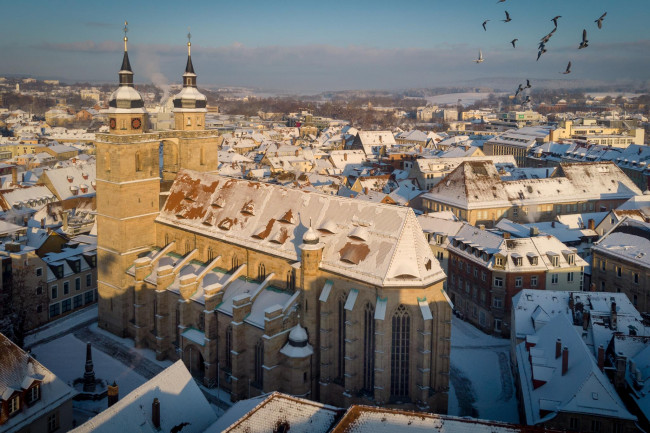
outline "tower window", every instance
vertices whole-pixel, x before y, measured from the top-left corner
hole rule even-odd
[[[363,389],[368,393],[372,395],[374,391],[374,358],[375,346],[374,311],[374,307],[369,303],[367,303],[364,312],[364,352],[363,375]]]
[[[233,371],[232,370],[232,353],[231,355],[232,349],[232,325],[229,325],[226,330],[226,348],[225,346],[226,352],[225,356],[226,360],[226,370],[229,372]]]
[[[263,374],[264,352],[264,344],[261,338],[257,343],[255,347],[255,367],[254,376],[255,382],[258,388],[262,388],[263,384]]]
[[[142,171],[142,164],[141,155],[139,151],[135,153],[135,170],[138,172]]]
[[[187,121],[186,124],[187,126],[191,126],[191,118],[189,117],[187,117]]]
[[[266,278],[266,274],[265,265],[262,263],[261,262],[258,266],[258,280],[262,281],[263,280]]]
[[[344,307],[345,303],[345,298],[344,294],[339,298],[338,305],[338,362],[337,379],[342,382],[344,380],[345,364],[345,322],[346,316]]]
[[[399,399],[403,397],[408,397],[409,389],[409,359],[410,337],[410,317],[405,306],[401,304],[394,314],[392,319],[391,342],[391,396]]]

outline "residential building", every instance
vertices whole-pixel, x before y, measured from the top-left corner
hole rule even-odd
[[[636,308],[640,311],[645,313],[650,312],[650,223],[630,218],[624,218],[599,240],[592,247],[593,262],[592,267],[592,282],[598,291],[618,292],[625,293]]]
[[[574,249],[570,249],[553,236],[539,236],[515,239],[505,238],[466,224],[453,237],[447,248],[449,253],[448,282],[450,296],[456,310],[477,327],[489,333],[496,333],[506,336],[510,335],[510,313],[512,306],[512,298],[523,289],[576,291],[581,290],[583,270],[589,264],[579,257]]]
[[[518,223],[528,223],[542,221],[551,221],[560,215],[612,210],[632,197],[642,194],[639,188],[612,162],[572,164],[561,164],[551,178],[535,179],[503,180],[492,161],[477,160],[464,162],[447,175],[428,192],[422,196],[424,212],[451,211],[461,219],[475,225],[483,224],[487,227],[492,227],[504,217]]]
[[[73,413],[72,400],[76,392],[50,371],[2,334],[0,334],[0,430],[4,433],[69,431],[73,425]]]
[[[536,145],[540,143],[548,142],[551,129],[547,127],[538,126],[540,127],[526,127],[505,132],[487,140],[483,146],[483,152],[487,155],[512,155],[514,156],[518,166],[522,167],[526,166],[526,158],[530,150]]]

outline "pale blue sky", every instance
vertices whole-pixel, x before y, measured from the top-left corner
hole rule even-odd
[[[27,74],[71,80],[116,81],[120,58],[123,19],[129,20],[129,51],[137,82],[160,81],[179,82],[183,69],[187,27],[191,25],[194,64],[201,84],[253,86],[299,92],[330,89],[431,87],[500,77],[548,79],[569,78],[580,80],[632,81],[642,86],[650,80],[650,36],[647,31],[650,13],[647,0],[508,0],[497,4],[496,0],[429,0],[324,2],[268,1],[111,1],[51,1],[4,2],[2,9],[5,18],[0,29],[0,74]],[[554,28],[550,18],[562,14],[556,33],[547,46],[549,52],[536,61],[538,39]],[[590,47],[577,50],[583,28],[587,28]],[[559,75],[569,60],[573,62],[573,73],[568,77]],[[608,14],[600,31],[594,22],[606,10]],[[486,61],[479,65],[472,62],[481,48]],[[504,10],[509,10],[513,22],[503,24]],[[487,32],[480,27],[484,19],[490,19]],[[508,42],[514,38],[520,39],[515,50]]]

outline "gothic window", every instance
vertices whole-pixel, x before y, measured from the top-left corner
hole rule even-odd
[[[231,267],[233,271],[237,269],[239,266],[239,261],[237,256],[235,255],[234,254],[231,260]]]
[[[203,145],[200,150],[200,163],[201,165],[205,165],[205,148]]]
[[[213,251],[212,247],[208,247],[207,251],[208,263],[212,262],[213,261],[215,257],[214,256],[214,249]]]
[[[374,317],[374,308],[371,303],[367,303],[364,312],[364,341],[363,380],[363,387],[366,392],[372,394],[374,391],[374,362],[375,340]]]
[[[191,250],[191,245],[189,240],[188,239],[185,243],[185,254],[188,254]]]
[[[257,343],[255,347],[255,363],[254,380],[258,387],[262,389],[263,383],[263,374],[264,352],[264,344],[261,338]]]
[[[169,236],[169,234],[165,234],[165,245],[168,245],[170,241]]]
[[[409,389],[409,358],[410,336],[410,317],[405,306],[402,303],[395,312],[392,318],[391,345],[391,396],[397,398],[408,397]]]
[[[187,117],[187,126],[191,126],[191,118],[189,117]]]
[[[141,155],[139,151],[135,153],[135,169],[137,172],[142,171],[142,166]]]
[[[177,304],[175,311],[175,343],[177,347],[179,345],[180,335],[180,328],[179,330],[180,322],[180,306]]]
[[[258,266],[258,280],[262,281],[263,280],[266,278],[266,274],[265,265],[262,263],[261,262]]]
[[[225,346],[226,354],[225,352],[226,364],[225,368],[228,372],[232,372],[232,353],[231,355],[232,347],[232,325],[229,325],[226,330],[226,334],[225,338],[226,342]]]
[[[204,332],[205,330],[205,314],[202,310],[199,314],[198,318],[197,327],[200,331]]]
[[[288,291],[294,291],[295,289],[295,271],[292,269],[287,272],[286,281],[286,286]]]
[[[345,325],[346,315],[344,307],[345,303],[345,295],[343,294],[338,301],[338,337],[337,346],[338,350],[337,377],[338,380],[343,381],[344,379],[345,367]]]

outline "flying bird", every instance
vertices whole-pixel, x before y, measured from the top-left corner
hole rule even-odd
[[[588,47],[587,33],[585,28],[584,30],[583,28],[582,41],[579,46],[578,49],[580,49]]]
[[[537,59],[537,61],[538,61],[542,54],[546,53],[547,51],[544,43],[540,43]]]
[[[485,20],[482,24],[483,27],[486,32],[486,26],[487,22],[491,21],[489,20]]]
[[[510,22],[511,20],[510,16],[508,12],[509,11],[505,11],[506,19],[501,21],[506,22]]]
[[[567,74],[571,73],[571,63],[569,60],[569,62],[566,69],[562,74]]]
[[[555,17],[550,20],[553,21],[556,28],[557,28],[557,20],[563,16],[555,16]]]
[[[480,51],[479,49],[479,55],[477,59],[473,61],[476,63],[482,63],[484,60],[482,53],[481,49]]]
[[[503,2],[507,1],[505,0],[498,0],[497,3],[497,4]]]
[[[531,103],[531,99],[529,95],[528,96],[527,94],[526,99],[521,105],[523,106],[527,104],[530,104]]]
[[[512,40],[511,43],[513,47],[513,48],[517,48],[516,47],[515,43],[519,40],[516,38]]]
[[[525,87],[523,88],[531,88],[532,86],[531,87],[530,81],[528,78],[526,81],[527,83]]]
[[[554,29],[542,38],[539,40],[544,43],[544,44],[548,42],[555,32],[557,28],[554,28]]]
[[[518,94],[524,90],[524,86],[523,88],[522,84],[519,84],[518,90],[517,88],[515,95],[515,99],[518,95]]]
[[[602,27],[602,23],[604,19],[607,14],[607,12],[606,12],[603,14],[596,20],[595,21],[597,24],[599,29],[603,28]]]

